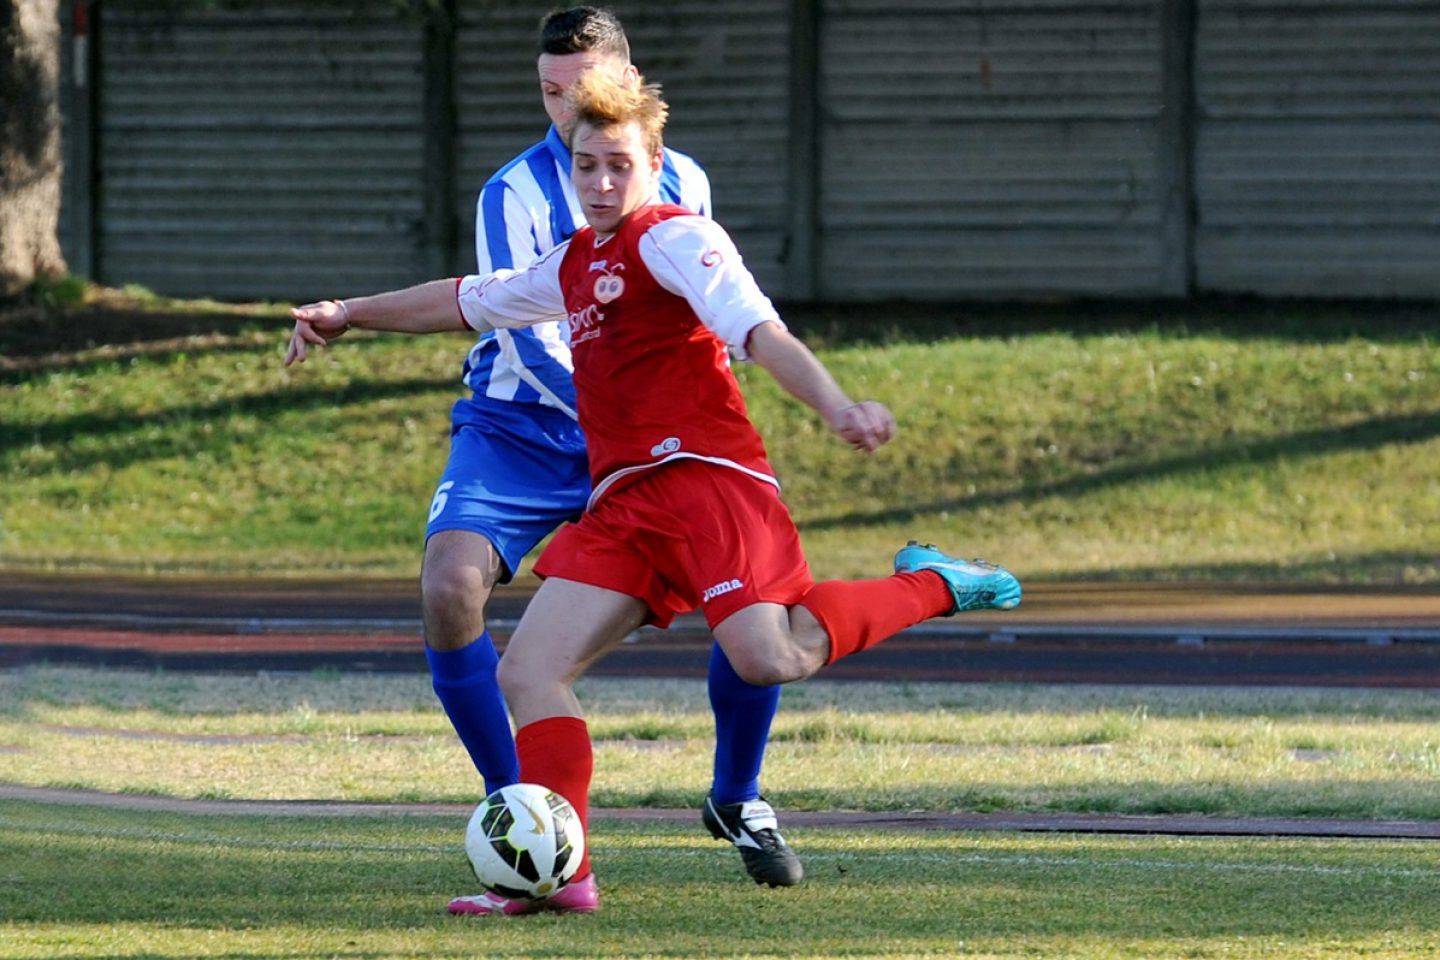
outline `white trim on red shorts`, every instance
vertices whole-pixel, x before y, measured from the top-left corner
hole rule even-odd
[[[586,505],[586,510],[593,510],[603,494],[611,488],[619,479],[680,459],[692,459],[739,471],[773,486],[778,492],[781,488],[779,481],[771,475],[745,466],[733,460],[680,451],[653,462],[631,466],[615,471],[608,475],[593,489]]]

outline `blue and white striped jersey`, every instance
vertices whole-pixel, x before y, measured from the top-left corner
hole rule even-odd
[[[484,185],[477,201],[476,246],[479,275],[506,268],[522,270],[541,255],[567,240],[586,221],[571,181],[571,155],[553,124],[544,140],[517,156]],[[570,352],[560,323],[551,322],[521,329],[486,331],[466,357],[463,379],[479,398],[522,403],[537,403],[561,409],[575,417],[575,403]],[[709,177],[695,160],[665,147],[660,189],[661,199],[706,216],[712,215]]]

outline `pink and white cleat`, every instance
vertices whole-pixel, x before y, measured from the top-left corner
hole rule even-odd
[[[487,891],[479,895],[458,897],[450,901],[447,907],[449,913],[456,915],[502,915],[509,916],[547,912],[587,914],[598,910],[599,900],[598,888],[593,872],[580,880],[571,882],[549,897],[542,900],[512,899]]]

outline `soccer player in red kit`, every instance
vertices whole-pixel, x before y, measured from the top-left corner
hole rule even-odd
[[[499,678],[516,723],[521,779],[549,787],[570,800],[586,823],[593,759],[587,727],[571,687],[587,668],[642,624],[668,625],[676,614],[699,607],[736,672],[752,685],[792,682],[926,619],[976,608],[1012,609],[1021,599],[1020,583],[1006,570],[982,561],[961,560],[913,542],[896,554],[893,575],[876,580],[814,583],[764,449],[729,365],[730,354],[765,367],[787,391],[817,411],[832,431],[858,450],[870,452],[892,439],[896,423],[883,404],[852,401],[815,356],[788,332],[721,226],[678,207],[655,202],[666,108],[654,85],[625,86],[597,72],[573,88],[572,175],[589,225],[522,271],[437,281],[400,291],[297,308],[295,318],[311,321],[321,344],[326,323],[393,324],[398,316],[439,329],[519,327],[563,317],[568,321],[579,421],[586,435],[593,494],[581,519],[560,529],[534,566],[544,582],[525,613],[500,663]],[[596,891],[587,853],[575,882]],[[516,903],[515,914],[546,907]]]

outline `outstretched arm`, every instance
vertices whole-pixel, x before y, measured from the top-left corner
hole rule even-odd
[[[764,366],[785,390],[820,413],[831,430],[855,448],[869,453],[890,440],[895,434],[895,422],[888,408],[874,401],[852,402],[813,353],[788,332],[769,299],[763,294],[725,230],[704,216],[672,217],[650,228],[639,241],[639,253],[660,286],[686,300],[698,318],[740,356]]]
[[[420,334],[457,331],[468,329],[456,304],[457,280],[447,279],[434,281],[401,290],[364,297],[322,301],[299,306],[290,310],[295,323],[284,365],[306,360],[308,345],[326,346],[353,328]]]
[[[763,322],[751,331],[746,347],[750,358],[768,371],[785,390],[818,412],[832,431],[856,449],[866,452],[874,451],[893,438],[896,428],[893,416],[884,405],[874,401],[853,402],[845,393],[817,357],[802,343],[776,322]]]

